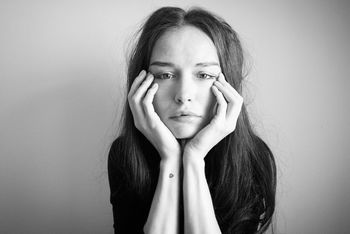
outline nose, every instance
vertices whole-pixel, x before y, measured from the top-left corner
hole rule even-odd
[[[195,86],[191,80],[192,79],[190,76],[186,77],[182,76],[178,81],[178,83],[176,87],[176,91],[175,99],[176,103],[183,104],[187,103],[188,102],[192,102],[194,97],[195,90]]]
[[[178,103],[185,104],[186,102],[190,102],[193,100],[189,97],[183,96],[177,96],[176,99],[177,104]]]

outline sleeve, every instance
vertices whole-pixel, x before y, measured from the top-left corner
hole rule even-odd
[[[119,158],[123,152],[121,152],[121,147],[120,147],[122,143],[120,137],[113,142],[113,143],[110,149],[108,157],[108,175],[110,190],[110,203],[112,204],[113,212],[113,222],[114,232],[120,234],[132,233],[139,234],[143,233],[143,227],[145,222],[145,218],[144,209],[142,204],[134,193],[130,192],[127,188],[125,180],[125,171],[121,167]]]

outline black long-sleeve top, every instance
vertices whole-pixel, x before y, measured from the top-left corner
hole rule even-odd
[[[143,233],[143,227],[147,219],[151,204],[151,201],[146,201],[141,198],[133,191],[129,189],[125,181],[125,175],[123,171],[119,167],[117,158],[120,153],[119,146],[121,143],[119,138],[113,142],[108,157],[108,174],[110,189],[110,201],[112,205],[113,209],[113,217],[114,225],[113,225],[115,233],[122,234],[139,234]]]
[[[108,157],[108,174],[110,189],[110,199],[113,209],[114,232],[118,234],[143,234],[143,228],[147,220],[151,206],[153,197],[145,194],[145,196],[140,196],[128,186],[126,178],[128,172],[120,166],[120,158],[123,151],[121,150],[123,143],[121,138],[117,138],[113,143],[110,149]],[[258,220],[253,222],[243,222],[244,228],[242,229],[244,233],[255,233],[258,228]],[[180,208],[180,233],[184,233],[183,212],[183,205],[181,201]],[[157,173],[155,173],[153,177],[157,177]],[[154,192],[155,186],[153,190]]]

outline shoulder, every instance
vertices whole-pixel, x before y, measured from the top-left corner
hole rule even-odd
[[[123,148],[124,143],[125,145],[125,138],[124,136],[120,136],[116,138],[112,143],[110,149],[110,153],[121,151]]]
[[[114,140],[111,145],[109,150],[108,157],[108,173],[110,177],[110,179],[114,179],[117,177],[114,175],[118,174],[119,179],[121,175],[123,170],[123,160],[125,153],[125,138],[122,136],[120,136]]]
[[[258,153],[272,154],[272,153],[269,147],[264,140],[259,137],[260,136],[255,135],[254,138],[256,149],[260,152]]]
[[[254,149],[254,153],[256,156],[257,157],[256,160],[260,161],[260,162],[263,166],[268,168],[273,171],[276,170],[275,160],[274,157],[273,153],[270,148],[266,143],[266,142],[259,137],[260,136],[255,136],[254,139],[255,145]]]
[[[110,163],[115,161],[119,159],[119,157],[123,154],[125,150],[124,151],[125,143],[125,139],[123,136],[119,136],[113,141],[110,147],[108,157],[108,162]]]
[[[125,177],[124,172],[126,171],[122,168],[124,167],[123,162],[123,158],[125,153],[123,152],[124,142],[124,137],[119,137],[113,141],[110,147],[110,148],[108,156],[108,175],[109,183],[111,191],[111,202],[113,197],[115,197],[116,194],[120,192],[125,183]]]

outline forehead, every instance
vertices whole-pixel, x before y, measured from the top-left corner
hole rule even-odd
[[[219,62],[217,51],[214,44],[210,38],[203,32],[199,29],[193,26],[181,26],[183,27],[171,29],[165,32],[156,42],[153,49],[150,62],[157,61],[171,62],[180,65],[190,65],[201,62]]]

